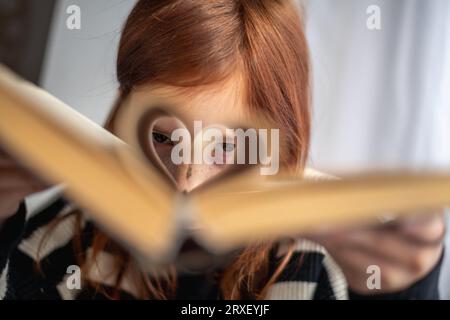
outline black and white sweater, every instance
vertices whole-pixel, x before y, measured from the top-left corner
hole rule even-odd
[[[67,213],[73,206],[63,198],[58,197],[34,214],[27,214],[26,205],[22,204],[18,212],[4,224],[0,232],[0,299],[102,299],[106,298],[84,286],[73,289],[67,285],[70,267],[77,264],[73,244],[73,225],[75,221],[71,217],[58,224],[51,232],[51,236],[42,241],[51,227],[51,223],[54,219]],[[291,299],[296,300],[319,299],[369,299],[374,298],[397,299],[437,299],[440,262],[429,275],[406,290],[398,293],[386,295],[360,296],[349,291],[344,277],[340,269],[323,247],[309,241],[299,239],[296,244],[296,250],[289,263],[277,281],[268,292],[267,299]],[[116,276],[110,269],[112,257],[108,252],[102,252],[97,257],[95,268],[89,271],[87,277],[107,288],[113,285]],[[89,258],[93,227],[90,222],[85,222],[83,226],[82,244]],[[195,293],[197,287],[195,279],[181,279],[181,283],[188,287],[180,290],[188,293],[194,298],[211,298]],[[121,297],[132,298],[136,296],[135,289],[125,278],[121,285]],[[36,270],[36,262],[39,257],[41,270]]]

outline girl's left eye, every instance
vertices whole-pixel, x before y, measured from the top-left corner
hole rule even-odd
[[[233,143],[223,143],[222,146],[223,151],[226,152],[230,152],[234,150],[235,148],[235,144]]]
[[[156,132],[152,132],[152,135],[154,142],[161,144],[173,145],[172,144],[172,142],[170,138],[164,134]]]

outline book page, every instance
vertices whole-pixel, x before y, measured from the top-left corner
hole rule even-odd
[[[149,257],[160,257],[167,253],[175,233],[175,226],[172,213],[173,194],[163,181],[136,156],[131,148],[108,132],[44,91],[18,78],[3,67],[0,71],[0,141],[3,147],[30,169],[49,183],[64,183],[66,187],[66,195],[84,209],[100,225],[129,247]],[[137,175],[142,178],[138,182],[132,177]],[[130,175],[130,171],[137,172]]]
[[[331,227],[340,227],[370,223],[381,223],[382,214],[394,214],[398,216],[418,212],[431,212],[450,203],[450,174],[429,172],[429,173],[392,172],[348,177],[342,180],[330,179],[326,176],[310,172],[308,179],[268,178],[264,180],[254,175],[249,174],[227,181],[225,185],[211,186],[208,190],[194,194],[191,199],[193,207],[197,209],[200,228],[197,230],[199,238],[210,250],[225,251],[248,242],[271,238],[290,237],[299,236]]]

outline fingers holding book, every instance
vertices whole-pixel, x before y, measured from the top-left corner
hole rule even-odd
[[[395,220],[386,224],[335,231],[329,231],[309,238],[323,245],[341,268],[351,289],[360,294],[389,293],[402,290],[426,276],[434,267],[441,257],[443,249],[443,240],[445,233],[445,221],[441,211],[435,214],[417,215]],[[377,288],[371,287],[368,282],[370,271],[375,266],[379,272],[380,284]]]

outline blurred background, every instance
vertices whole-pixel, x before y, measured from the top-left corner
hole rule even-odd
[[[313,132],[310,165],[320,170],[336,174],[344,172],[383,168],[450,169],[450,0],[307,0],[300,3],[305,9],[305,19],[313,66]],[[133,0],[0,0],[0,60],[28,79],[36,83],[98,123],[103,123],[116,94],[115,57],[122,24],[134,4]],[[441,279],[441,298],[450,299],[450,258],[447,254]],[[68,20],[79,8],[80,26],[67,25]],[[42,197],[30,199],[30,206],[38,205]]]

